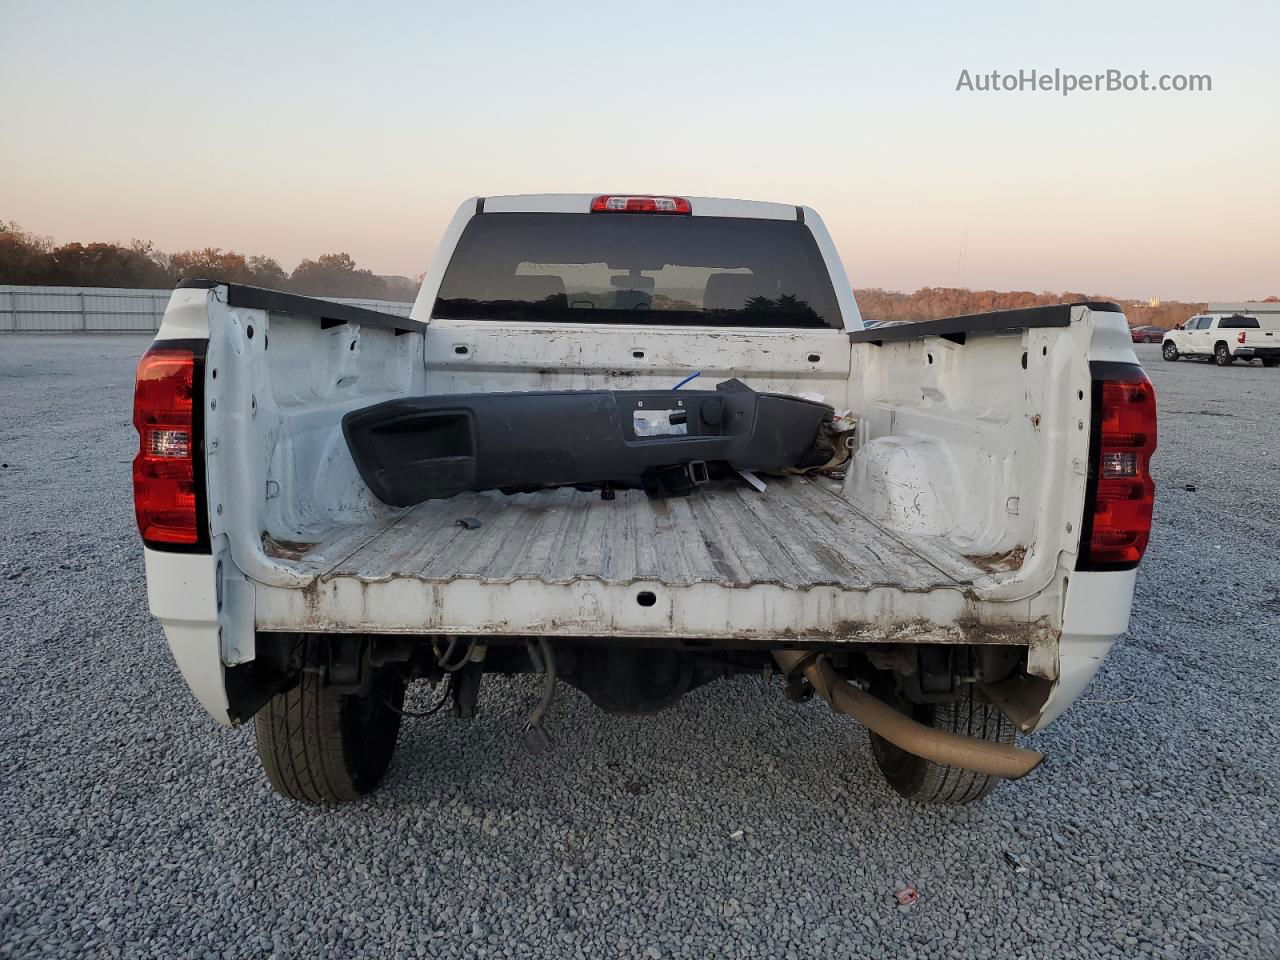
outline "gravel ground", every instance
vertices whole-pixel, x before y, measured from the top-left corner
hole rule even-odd
[[[653,719],[609,717],[563,689],[551,721],[558,748],[543,760],[524,755],[514,735],[536,690],[528,683],[488,682],[477,722],[411,721],[384,789],[369,800],[334,811],[296,808],[272,793],[258,767],[250,730],[223,731],[198,708],[174,669],[160,630],[149,618],[129,493],[131,375],[143,338],[0,336],[0,610],[3,761],[0,794],[7,835],[0,870],[0,955],[259,957],[395,956],[582,957],[1163,957],[1202,960],[1280,956],[1280,786],[1276,696],[1280,635],[1280,370],[1159,362],[1156,346],[1138,347],[1158,388],[1163,418],[1156,531],[1139,579],[1133,623],[1082,702],[1032,743],[1050,758],[1040,771],[972,808],[919,808],[894,796],[872,769],[865,733],[814,703],[798,709],[754,679],[708,686]],[[898,907],[893,892],[905,883],[920,890],[915,907]]]

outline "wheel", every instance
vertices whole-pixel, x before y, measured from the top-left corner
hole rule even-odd
[[[1177,361],[1180,355],[1177,346],[1171,341],[1167,341],[1163,343],[1162,351],[1163,359],[1170,362]]]
[[[305,639],[304,668],[297,686],[273,696],[254,718],[255,734],[260,761],[274,790],[289,799],[314,805],[353,800],[372,791],[379,784],[391,761],[399,731],[405,688],[403,680],[392,669],[382,668],[375,675],[367,695],[341,694],[322,678],[326,648],[320,640]]]
[[[1263,358],[1261,361],[1264,367],[1273,368],[1280,365],[1280,358]]]
[[[878,767],[889,784],[902,796],[920,802],[970,803],[986,797],[1000,782],[1000,778],[933,762],[905,752],[872,732],[870,736],[873,755]],[[1013,744],[1016,732],[1014,725],[993,705],[977,694],[973,685],[969,684],[967,693],[955,702],[938,704],[912,704],[899,701],[894,705],[925,725],[989,741]]]
[[[1226,366],[1231,364],[1234,360],[1226,344],[1219,342],[1214,349],[1214,363],[1219,366]]]

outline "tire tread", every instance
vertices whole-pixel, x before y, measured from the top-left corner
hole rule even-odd
[[[356,799],[362,792],[356,785],[344,742],[342,725],[343,697],[327,687],[318,668],[325,650],[318,640],[301,640],[303,671],[297,685],[272,697],[255,717],[255,738],[261,762],[268,779],[276,791],[291,799],[310,804],[332,803]]]
[[[896,763],[892,768],[886,767],[885,753],[895,749],[872,734],[874,750],[878,766],[896,791],[909,799],[925,803],[933,802],[957,804],[973,803],[989,795],[1001,782],[1000,778],[907,755],[897,752]],[[1014,743],[1017,729],[999,709],[979,695],[971,688],[957,701],[935,705],[929,726],[991,742]]]

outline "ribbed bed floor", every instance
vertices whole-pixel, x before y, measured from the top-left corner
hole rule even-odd
[[[352,527],[326,543],[317,544],[301,560],[324,579],[342,576],[372,581],[405,576],[434,582],[466,577],[496,584],[526,578],[561,584],[585,577],[613,584],[652,580],[673,586],[702,582],[733,586],[772,584],[801,589],[820,584],[860,591],[883,585],[913,591],[964,584],[981,572],[962,559],[886,531],[843,500],[830,480],[795,478],[771,479],[762,494],[743,483],[718,482],[685,497],[653,501],[640,491],[618,491],[613,501],[569,488],[509,496],[497,492],[471,493],[417,505],[380,532]],[[481,522],[474,530],[459,525],[457,521],[470,516]]]

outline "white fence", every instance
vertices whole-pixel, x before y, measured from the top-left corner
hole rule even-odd
[[[0,285],[0,332],[152,332],[157,331],[172,290],[52,286]],[[401,316],[409,316],[413,303],[345,298],[323,298]]]

